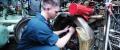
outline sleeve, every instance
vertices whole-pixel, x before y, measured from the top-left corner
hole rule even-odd
[[[42,25],[41,23],[42,26],[39,25],[39,27],[34,27],[33,34],[30,35],[30,39],[34,41],[39,42],[41,44],[54,45],[55,45],[55,44],[57,41],[59,37],[57,36],[59,35],[54,34],[52,30],[46,25]]]
[[[54,45],[57,41],[59,37],[57,36],[59,35],[54,34],[48,38],[46,42],[50,45]]]

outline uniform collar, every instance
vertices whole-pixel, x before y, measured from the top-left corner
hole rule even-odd
[[[36,17],[40,20],[46,23],[47,24],[49,24],[49,21],[46,20],[44,16],[40,15],[42,14],[38,12],[36,12]]]
[[[39,20],[46,21],[47,21],[44,16],[42,16],[40,12],[36,12],[36,16]]]
[[[45,17],[40,14],[42,13],[36,12],[36,17],[40,20],[41,20],[47,24],[50,28],[50,29],[54,30],[52,28],[52,26],[49,21],[48,21],[44,18]]]

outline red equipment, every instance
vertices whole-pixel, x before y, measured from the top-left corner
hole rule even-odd
[[[89,15],[93,13],[93,9],[83,5],[75,3],[71,3],[69,7],[69,13],[72,15],[79,15],[83,17],[84,19],[88,21],[89,17]]]

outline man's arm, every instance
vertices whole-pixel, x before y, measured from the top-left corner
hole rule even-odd
[[[72,35],[75,31],[73,27],[71,27],[70,26],[69,31],[66,35],[61,38],[60,37],[56,43],[56,47],[57,46],[60,48],[64,47],[71,37]]]
[[[68,25],[67,27],[62,30],[56,31],[53,32],[58,35],[59,35],[63,33],[68,31],[69,27]]]

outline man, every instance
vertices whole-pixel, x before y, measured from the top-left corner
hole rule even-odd
[[[60,6],[59,2],[60,4],[59,0],[44,0],[40,3],[42,3],[41,6],[42,6],[41,9],[42,10],[41,13],[37,13],[36,16],[37,17],[32,18],[28,23],[26,28],[22,34],[22,36],[17,48],[17,50],[61,50],[58,48],[61,48],[65,46],[65,45],[68,41],[72,35],[75,31],[73,27],[67,27],[64,29],[60,31],[53,32],[52,28],[48,22],[47,21],[51,19],[55,18],[55,17],[57,14],[59,10],[59,4]],[[64,32],[66,32],[69,31],[66,35],[61,38],[60,38],[57,36]]]

